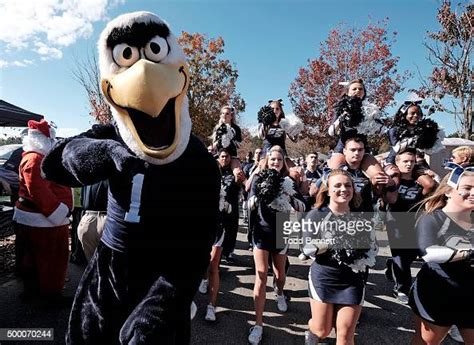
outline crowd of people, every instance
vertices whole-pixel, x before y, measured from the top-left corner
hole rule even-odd
[[[249,250],[253,251],[255,273],[254,296],[255,322],[249,331],[248,342],[259,345],[264,335],[264,315],[268,274],[271,269],[277,310],[287,312],[289,302],[284,290],[289,265],[287,244],[282,242],[278,214],[295,214],[298,223],[304,220],[324,224],[370,223],[382,213],[392,255],[387,261],[386,277],[393,282],[393,295],[400,303],[409,305],[413,311],[415,331],[412,344],[439,344],[449,331],[467,344],[474,344],[474,231],[472,217],[474,206],[474,149],[467,146],[454,149],[446,166],[446,176],[441,178],[431,170],[423,156],[439,149],[442,134],[436,123],[424,118],[420,102],[405,102],[398,110],[388,134],[391,147],[388,157],[380,162],[370,152],[367,136],[381,129],[377,117],[367,113],[366,89],[361,79],[348,82],[336,108],[336,117],[327,134],[337,137],[337,144],[328,160],[322,160],[316,150],[308,151],[306,156],[290,159],[285,142],[298,140],[298,130],[286,123],[281,99],[271,100],[260,110],[258,134],[263,146],[247,154],[242,162],[238,157],[242,136],[233,106],[222,106],[218,124],[214,128],[208,150],[214,157],[220,173],[220,193],[216,234],[209,255],[209,265],[196,291],[209,296],[204,320],[215,323],[220,283],[219,270],[221,261],[233,264],[239,221],[239,211],[243,212]],[[29,130],[23,141],[23,155],[19,168],[19,184],[14,217],[17,238],[19,269],[27,294],[53,298],[60,294],[66,277],[70,215],[74,215],[76,225],[71,236],[78,238],[86,263],[92,259],[97,248],[104,247],[100,242],[107,219],[108,180],[82,187],[80,213],[73,213],[71,188],[46,180],[41,172],[42,161],[54,143],[54,128],[43,120],[29,122]],[[308,292],[311,310],[304,344],[312,345],[327,337],[334,327],[338,344],[353,344],[355,331],[362,309],[369,269],[374,265],[378,247],[374,229],[354,235],[343,234],[324,225],[320,231],[298,232],[300,261],[312,260],[308,275]],[[412,277],[411,266],[418,257],[424,262],[416,278]]]

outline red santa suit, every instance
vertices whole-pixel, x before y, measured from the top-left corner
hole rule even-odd
[[[54,142],[54,131],[45,120],[28,122],[28,134],[23,140],[23,155],[19,169],[19,199],[15,205],[14,220],[18,223],[17,239],[21,252],[19,256],[19,267],[25,281],[25,288],[31,292],[36,292],[42,295],[53,295],[61,292],[65,282],[69,252],[69,215],[72,208],[72,193],[71,188],[59,185],[53,182],[43,179],[41,175],[41,163],[45,155],[51,148]]]

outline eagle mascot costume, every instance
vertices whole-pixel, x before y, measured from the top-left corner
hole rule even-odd
[[[109,183],[107,219],[101,241],[81,280],[72,306],[66,338],[67,344],[187,344],[190,340],[190,306],[201,279],[209,263],[211,247],[215,236],[219,199],[220,175],[216,161],[198,139],[191,134],[191,124],[186,93],[189,85],[189,74],[184,55],[167,23],[150,12],[136,12],[122,15],[109,22],[99,38],[98,47],[102,91],[111,107],[114,120],[114,124],[96,125],[90,130],[75,137],[64,139],[56,145],[44,160],[42,168],[46,178],[64,185],[81,186],[108,179]]]

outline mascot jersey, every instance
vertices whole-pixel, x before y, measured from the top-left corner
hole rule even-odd
[[[88,184],[108,178],[110,191],[107,212],[108,217],[104,229],[102,240],[111,249],[123,252],[130,248],[186,248],[198,246],[205,247],[213,236],[212,232],[201,232],[197,229],[212,229],[217,208],[216,197],[212,193],[219,185],[219,172],[214,160],[199,140],[192,136],[184,153],[177,159],[167,164],[161,165],[149,164],[138,159],[122,145],[121,139],[113,125],[95,125],[91,130],[79,136],[58,144],[48,158],[43,167],[48,176],[69,184],[83,183]],[[102,152],[104,145],[123,149],[123,156],[113,157],[124,162],[113,162],[108,153]],[[64,169],[48,169],[49,165],[59,165],[59,158],[64,163]]]

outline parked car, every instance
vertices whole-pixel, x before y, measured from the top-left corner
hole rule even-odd
[[[18,197],[19,178],[18,175],[19,166],[22,156],[23,151],[22,144],[9,144],[0,146],[0,201],[4,201],[2,198],[7,195],[10,196],[11,203],[13,204]]]
[[[12,155],[16,150],[22,147],[22,144],[8,144],[0,146],[0,166],[4,166],[3,165]]]

